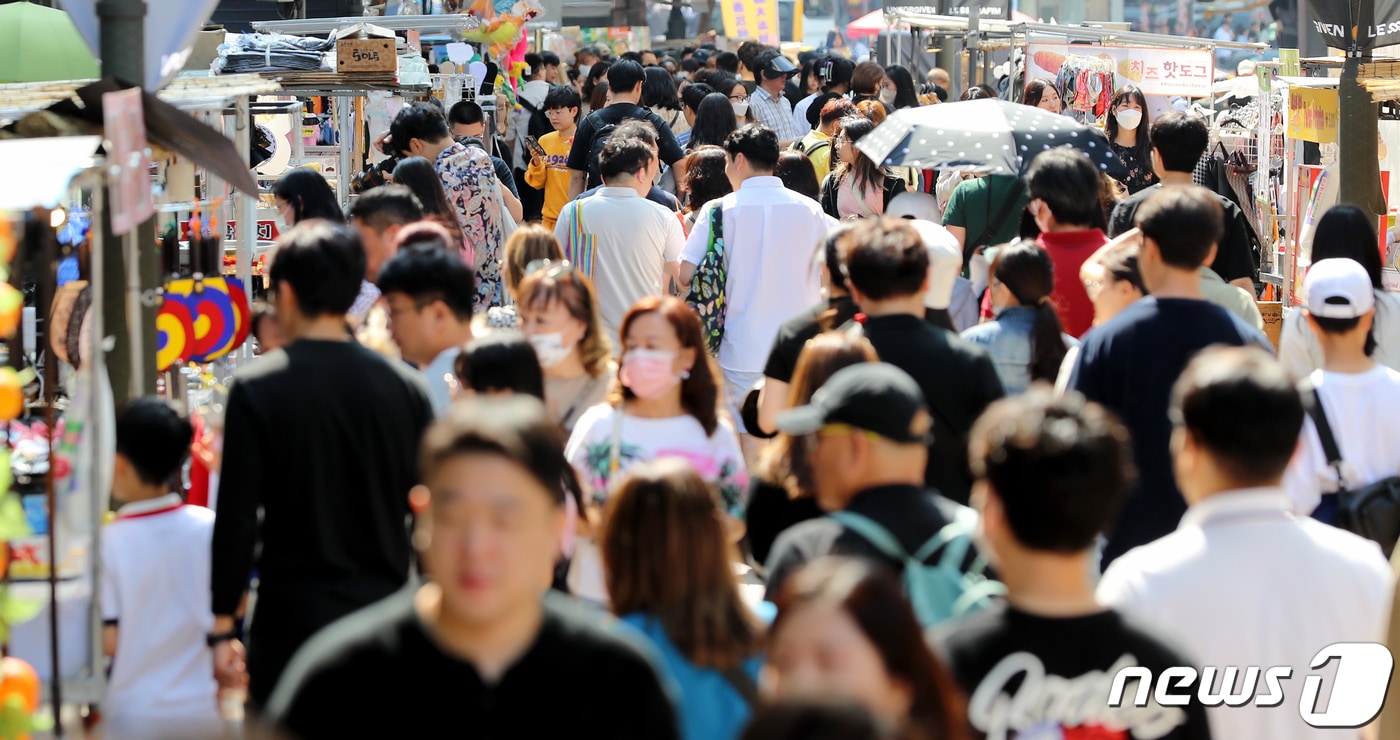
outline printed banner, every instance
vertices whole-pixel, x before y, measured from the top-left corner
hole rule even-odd
[[[1067,55],[1096,56],[1111,60],[1115,63],[1116,88],[1131,84],[1138,86],[1147,95],[1198,97],[1211,97],[1214,78],[1214,58],[1209,50],[1185,50],[1122,46],[1087,46],[1036,42],[1028,44],[1027,55],[1030,61],[1025,78],[1055,80]]]
[[[736,40],[751,40],[776,47],[781,43],[779,18],[776,0],[723,0],[721,8],[723,21],[727,37]]]
[[[1289,138],[1319,143],[1335,143],[1338,137],[1339,109],[1338,91],[1334,88],[1311,88],[1292,85],[1289,90],[1289,105],[1288,134]]]

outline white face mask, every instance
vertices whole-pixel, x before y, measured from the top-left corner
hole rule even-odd
[[[592,65],[586,64],[582,64],[578,66],[579,76],[586,78],[590,71]]]
[[[1115,117],[1120,127],[1125,130],[1135,130],[1139,125],[1143,116],[1142,111],[1133,109],[1125,109],[1117,112]]]
[[[886,105],[894,105],[898,90],[885,88],[881,90],[879,94],[879,100]]]
[[[537,355],[542,368],[555,367],[564,361],[572,351],[574,347],[565,345],[562,332],[556,332],[545,334],[537,334],[529,336],[529,340]]]
[[[740,102],[736,101],[731,103],[736,118],[743,119],[746,115],[749,108],[749,103],[745,101]]]

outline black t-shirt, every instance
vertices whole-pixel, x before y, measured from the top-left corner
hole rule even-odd
[[[1273,351],[1270,343],[1261,333],[1221,307],[1202,300],[1156,298],[1149,296],[1129,306],[1113,319],[1085,334],[1069,386],[1118,414],[1130,431],[1138,474],[1135,489],[1123,505],[1104,552],[1103,567],[1124,552],[1174,531],[1187,506],[1175,483],[1169,446],[1172,428],[1167,412],[1172,388],[1189,360],[1204,347],[1217,344],[1236,346],[1255,344]]]
[[[861,514],[882,526],[899,541],[906,553],[914,553],[956,517],[960,507],[942,497],[922,488],[910,485],[890,485],[859,492],[845,507],[845,511]],[[897,573],[901,573],[904,563],[890,558],[858,533],[850,530],[833,518],[819,517],[793,526],[779,535],[766,561],[767,599],[773,600],[787,577],[807,563],[828,555],[846,555],[870,558],[882,563]],[[976,547],[968,549],[962,568],[968,569],[977,559]]]
[[[1210,267],[1227,282],[1242,278],[1257,279],[1257,267],[1250,238],[1250,228],[1242,211],[1230,198],[1215,193],[1224,211],[1225,231],[1220,241],[1215,258]],[[1151,197],[1159,192],[1162,186],[1158,184],[1141,190],[1116,204],[1110,217],[1108,235],[1114,237],[1134,228],[1136,210]]]
[[[643,120],[651,123],[657,129],[659,158],[670,167],[685,156],[670,127],[656,114],[647,108],[630,103],[615,103],[592,113],[579,122],[567,162],[567,169],[584,172],[592,171],[590,159],[592,152],[595,133],[609,125],[619,124],[626,120]],[[590,182],[589,188],[600,183]]]
[[[933,636],[956,680],[969,697],[968,718],[980,738],[1043,737],[1133,739],[1201,740],[1211,737],[1205,710],[1196,697],[1196,682],[1168,693],[1191,697],[1186,707],[1159,706],[1149,697],[1146,708],[1133,706],[1138,681],[1127,680],[1121,708],[1107,705],[1114,676],[1124,667],[1147,667],[1155,677],[1168,667],[1193,665],[1177,651],[1113,610],[1087,616],[1063,618],[1041,617],[1003,605],[938,630]]]
[[[765,377],[791,384],[799,356],[807,341],[815,337],[822,332],[821,316],[835,310],[834,317],[829,326],[833,328],[842,326],[852,319],[858,310],[850,297],[836,297],[804,311],[786,321],[780,326],[764,370]]]
[[[792,382],[798,360],[806,342],[822,333],[824,324],[831,330],[841,329],[849,325],[859,310],[851,297],[844,296],[832,298],[822,304],[815,306],[788,320],[780,327],[764,371],[765,377],[788,383]],[[946,309],[926,308],[924,320],[931,326],[949,331],[954,331]],[[824,323],[822,319],[828,312],[833,315]]]
[[[745,516],[746,536],[755,562],[763,564],[767,561],[776,538],[783,532],[795,525],[824,515],[812,496],[793,500],[785,487],[755,478],[751,479]]]
[[[921,387],[934,421],[933,436],[925,478],[927,485],[953,501],[965,504],[969,498],[971,479],[966,460],[967,436],[974,422],[991,403],[1003,397],[1005,392],[989,354],[982,347],[971,344],[952,333],[932,326],[915,316],[895,315],[866,319],[864,332],[883,362],[892,364],[908,373]]]
[[[544,621],[533,645],[493,684],[486,683],[472,664],[443,651],[427,631],[413,607],[414,590],[407,589],[332,626],[316,636],[294,660],[268,706],[268,717],[301,739],[392,737],[547,738],[580,737],[647,740],[671,740],[679,737],[671,700],[642,648],[600,626],[603,614],[590,614],[554,593],[545,597]]]
[[[411,568],[408,493],[418,482],[418,443],[434,416],[420,375],[402,363],[392,362],[356,343],[300,340],[261,358],[238,374],[227,401],[223,470],[213,536],[211,581],[213,614],[234,615],[255,566],[259,572],[257,618],[252,621],[249,657],[252,699],[259,704],[269,695],[287,660],[306,639],[331,622],[394,593],[408,580]]]

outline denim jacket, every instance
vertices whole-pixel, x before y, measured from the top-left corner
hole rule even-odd
[[[1012,306],[1004,309],[998,314],[996,319],[967,329],[960,335],[966,340],[986,348],[995,364],[999,376],[1008,396],[1025,392],[1031,383],[1032,337],[1036,315],[1036,308],[1024,306]],[[1077,341],[1065,334],[1066,344],[1070,346],[1078,345]]]

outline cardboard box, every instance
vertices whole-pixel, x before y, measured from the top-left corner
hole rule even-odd
[[[336,72],[341,73],[392,73],[397,71],[396,36],[390,31],[373,25],[361,23],[341,29],[336,34],[336,51],[337,59]]]
[[[1276,351],[1279,347],[1283,322],[1283,306],[1281,302],[1261,302],[1257,304],[1263,320],[1265,334],[1274,346]]]

